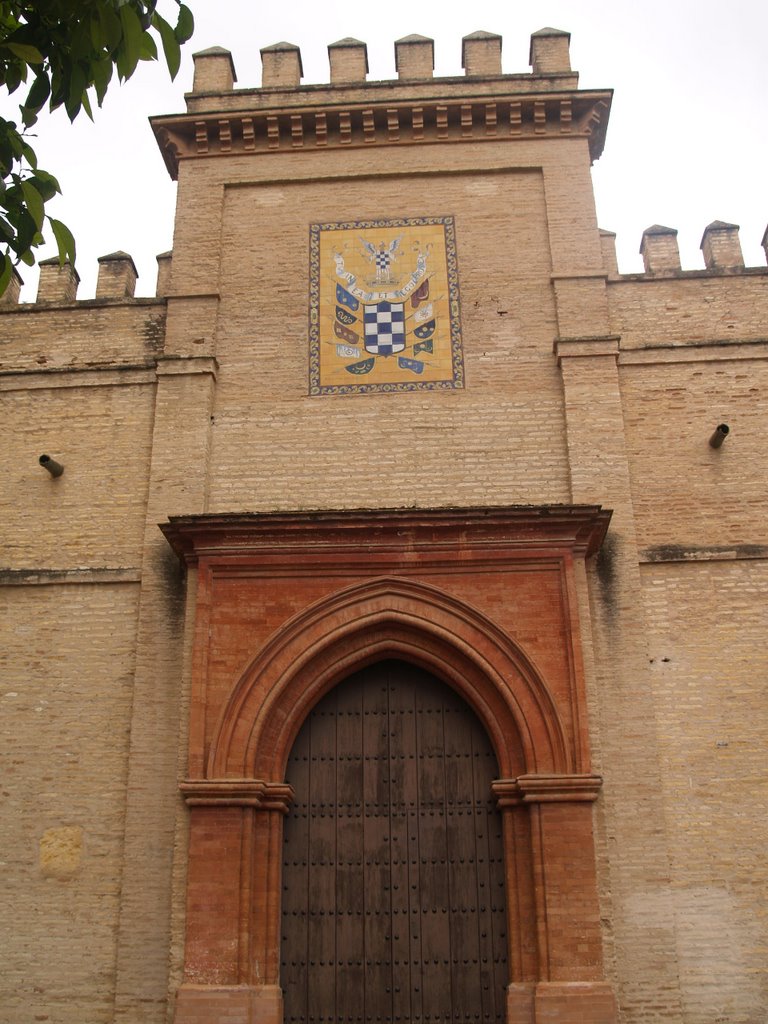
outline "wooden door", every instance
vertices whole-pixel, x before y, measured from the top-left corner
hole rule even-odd
[[[281,976],[287,1024],[318,1022],[487,1022],[504,1020],[507,947],[501,823],[491,797],[490,782],[498,776],[496,760],[486,734],[472,710],[450,688],[427,673],[403,662],[385,661],[355,673],[318,703],[302,728],[289,759],[287,779],[295,787],[296,801],[285,823],[283,864]]]

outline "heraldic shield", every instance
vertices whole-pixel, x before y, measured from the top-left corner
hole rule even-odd
[[[447,216],[351,221],[310,225],[309,383],[311,395],[347,395],[464,387],[464,379],[454,218]]]
[[[381,302],[364,306],[364,343],[366,351],[372,354],[385,356],[404,351],[406,343],[404,303]]]

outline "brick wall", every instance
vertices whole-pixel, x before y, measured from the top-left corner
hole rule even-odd
[[[21,586],[0,586],[3,643],[0,658],[2,682],[2,800],[0,818],[3,843],[2,928],[0,934],[4,992],[0,1012],[3,1024],[40,1020],[105,1022],[112,1021],[117,923],[120,902],[128,740],[132,696],[139,585],[135,582],[102,582],[97,579]]]
[[[594,99],[597,120],[581,122],[574,79],[563,69],[550,77],[445,82],[446,102],[467,96],[467,108],[418,145],[404,113],[396,142],[367,145],[361,120],[345,145],[334,127],[327,148],[307,141],[311,120],[281,122],[277,152],[260,136],[246,153],[244,136],[200,138],[182,121],[170,125],[179,147],[179,206],[167,300],[99,300],[1,308],[0,379],[4,432],[2,647],[7,920],[2,1021],[161,1023],[169,1015],[182,968],[188,819],[175,787],[184,770],[194,602],[184,608],[182,575],[156,525],[172,513],[599,502],[615,510],[606,548],[578,577],[593,760],[606,779],[594,816],[606,970],[625,1024],[758,1024],[765,1004],[765,743],[765,479],[767,270],[756,268],[620,276],[604,267],[589,178],[607,111]],[[308,229],[310,222],[425,215],[456,217],[466,388],[453,391],[310,398],[307,384]],[[265,612],[251,603],[227,612],[239,639],[213,652],[218,702],[267,635],[298,608],[280,587],[264,587]],[[502,591],[480,588],[468,598],[524,644],[550,679],[562,670],[563,651],[532,623],[544,590],[529,593],[532,620],[511,619]],[[254,115],[286,105],[365,104],[370,95],[360,81],[337,90],[248,92]],[[521,1022],[567,1020],[569,993],[545,987],[520,996]],[[436,83],[387,84],[387,103],[427,104]],[[577,1020],[611,1021],[612,995],[595,982]],[[246,1022],[259,1015],[246,992],[210,992],[210,1014],[225,1003]],[[190,97],[194,118],[213,104],[219,126],[247,100],[227,92],[217,99]],[[341,47],[339,73],[361,75],[361,50]],[[64,475],[54,480],[36,462],[43,452],[65,464]],[[709,434],[724,421],[732,430],[721,449],[709,448]],[[306,601],[328,594],[328,580],[318,580]],[[230,69],[226,52],[209,57]]]
[[[760,635],[765,630],[765,468],[760,445],[768,423],[764,391],[766,346],[763,311],[768,275],[751,269],[738,276],[711,276],[679,271],[665,282],[626,278],[609,287],[613,325],[622,337],[620,360],[623,405],[647,629],[647,652],[657,729],[665,828],[669,846],[672,908],[681,993],[682,1021],[759,1021],[768,993],[760,952],[766,936],[766,922],[756,890],[764,890],[767,876],[758,851],[764,847],[768,790],[759,765],[766,740],[760,681],[767,671]],[[713,450],[708,440],[719,422],[732,428],[725,445]]]
[[[377,183],[374,190],[368,180],[286,184],[225,189],[221,305],[215,346],[221,369],[216,401],[210,507],[218,510],[460,504],[470,502],[518,503],[567,500],[567,478],[558,377],[551,355],[555,315],[548,279],[550,269],[541,174],[487,173],[475,188],[470,182],[456,190],[456,178],[427,172],[435,157],[408,157],[410,165],[426,174],[406,183],[399,177]],[[308,398],[307,295],[309,224],[314,220],[343,220],[351,207],[361,216],[414,216],[424,209],[436,215],[455,213],[460,271],[466,389],[453,392]],[[347,156],[346,173],[362,175],[369,169],[367,155]],[[455,164],[473,163],[470,152],[455,154]]]
[[[672,871],[672,894],[685,1021],[729,1020],[741,1024],[759,1020],[766,1004],[763,949],[768,922],[761,893],[765,891],[765,825],[768,803],[764,769],[765,741],[764,684],[768,663],[763,640],[768,622],[766,591],[768,580],[765,561],[725,558],[703,562],[677,561],[643,566],[642,578],[649,633],[648,653],[660,741],[663,797]]]

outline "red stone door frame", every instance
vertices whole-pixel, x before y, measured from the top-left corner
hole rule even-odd
[[[613,1023],[617,1019],[613,995],[603,976],[591,806],[602,780],[591,772],[574,564],[597,551],[611,516],[597,507],[552,506],[537,508],[310,513],[176,517],[162,529],[175,551],[197,573],[188,776],[180,785],[190,812],[184,981],[177,994],[175,1024],[282,1024],[282,997],[279,982],[281,823],[293,796],[284,779],[288,754],[308,712],[323,695],[352,672],[385,657],[410,661],[451,685],[474,709],[494,745],[501,775],[493,787],[502,813],[509,928],[508,1024]]]

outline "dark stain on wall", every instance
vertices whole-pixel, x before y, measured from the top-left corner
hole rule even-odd
[[[616,564],[618,549],[618,537],[616,533],[609,530],[597,555],[595,564],[603,604],[605,611],[606,618],[610,623],[616,618],[618,611]]]

